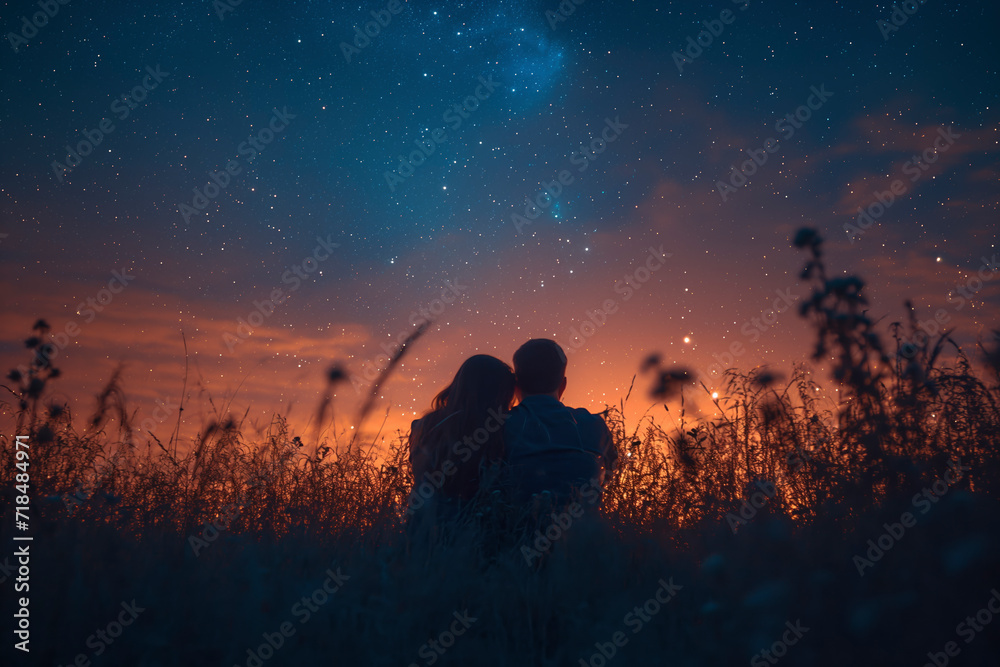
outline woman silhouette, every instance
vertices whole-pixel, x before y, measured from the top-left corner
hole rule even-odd
[[[490,355],[473,355],[462,364],[451,383],[434,398],[431,411],[412,423],[409,441],[409,452],[414,478],[407,514],[412,516],[416,513],[434,518],[435,522],[448,518],[456,518],[464,507],[475,497],[490,467],[501,462],[504,454],[503,423],[510,410],[514,395],[514,374],[509,365]]]

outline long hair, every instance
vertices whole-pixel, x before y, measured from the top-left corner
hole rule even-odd
[[[462,364],[451,383],[433,398],[431,410],[416,422],[411,437],[411,459],[416,484],[422,483],[425,472],[446,474],[440,490],[444,495],[469,500],[479,488],[481,468],[503,459],[504,452],[502,420],[496,418],[509,412],[514,396],[514,373],[508,364],[490,355],[473,355]],[[489,436],[481,443],[483,432]]]

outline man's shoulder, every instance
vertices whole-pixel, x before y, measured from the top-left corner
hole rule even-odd
[[[577,423],[596,424],[604,424],[603,413],[592,413],[585,408],[568,406],[553,398],[549,400],[541,400],[530,398],[511,409],[510,416],[515,418],[526,414],[567,414],[573,417]]]
[[[603,413],[591,413],[588,409],[580,407],[575,408],[573,407],[565,406],[566,408],[574,413],[574,415],[578,415],[584,418],[586,418],[603,421]]]
[[[606,423],[604,419],[604,413],[592,413],[585,408],[568,408],[578,423],[588,424],[598,428],[602,427],[606,428]]]

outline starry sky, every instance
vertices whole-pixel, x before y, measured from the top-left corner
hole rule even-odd
[[[133,408],[155,434],[169,433],[188,363],[186,422],[201,427],[216,414],[234,414],[252,433],[280,414],[305,433],[333,362],[342,364],[351,380],[336,387],[334,431],[349,431],[358,405],[397,342],[428,320],[432,323],[385,386],[366,429],[405,429],[470,354],[489,353],[506,360],[529,337],[550,337],[571,348],[567,403],[597,411],[622,399],[643,358],[651,351],[696,370],[711,389],[719,386],[718,360],[745,368],[765,364],[780,370],[808,357],[813,337],[794,307],[808,292],[798,275],[805,257],[788,242],[800,226],[815,226],[825,238],[830,271],[864,276],[874,316],[885,325],[904,316],[903,300],[911,297],[922,320],[941,312],[967,345],[996,328],[1000,270],[996,268],[999,170],[997,5],[984,2],[928,2],[903,10],[889,2],[718,0],[714,2],[465,2],[175,1],[70,3],[43,17],[36,3],[3,2],[2,118],[6,148],[0,157],[1,358],[8,368],[28,360],[22,341],[40,316],[52,324],[62,374],[55,395],[82,415],[119,362]],[[637,413],[649,407],[644,391],[629,400]],[[858,208],[875,216],[861,229]]]

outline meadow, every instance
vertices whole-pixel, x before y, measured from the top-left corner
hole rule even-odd
[[[801,229],[793,243],[808,255],[802,276],[813,286],[800,311],[815,330],[815,354],[784,377],[766,369],[728,369],[726,389],[715,400],[719,417],[690,417],[684,404],[706,387],[653,353],[638,370],[634,391],[649,393],[657,406],[637,424],[625,424],[622,403],[605,413],[621,457],[599,507],[510,506],[500,493],[482,494],[474,521],[417,533],[405,529],[412,478],[402,432],[384,452],[358,439],[313,441],[276,416],[264,439],[245,437],[240,422],[222,415],[191,442],[179,443],[179,429],[164,442],[135,428],[119,378],[111,377],[85,427],[47,398],[59,375],[45,356],[49,326],[40,321],[28,342],[29,373],[12,372],[5,383],[4,414],[14,425],[0,437],[2,512],[3,664],[183,666],[218,665],[685,665],[996,665],[1000,650],[1000,621],[990,607],[1000,591],[1000,339],[965,350],[948,335],[922,336],[915,313],[883,334],[870,319],[861,278],[827,275],[817,232]],[[30,447],[30,654],[12,649],[16,572],[17,443],[11,433],[28,436]],[[832,376],[817,381],[811,368],[822,361]],[[331,387],[347,380],[335,366],[328,376]],[[407,353],[403,345],[387,372]]]

